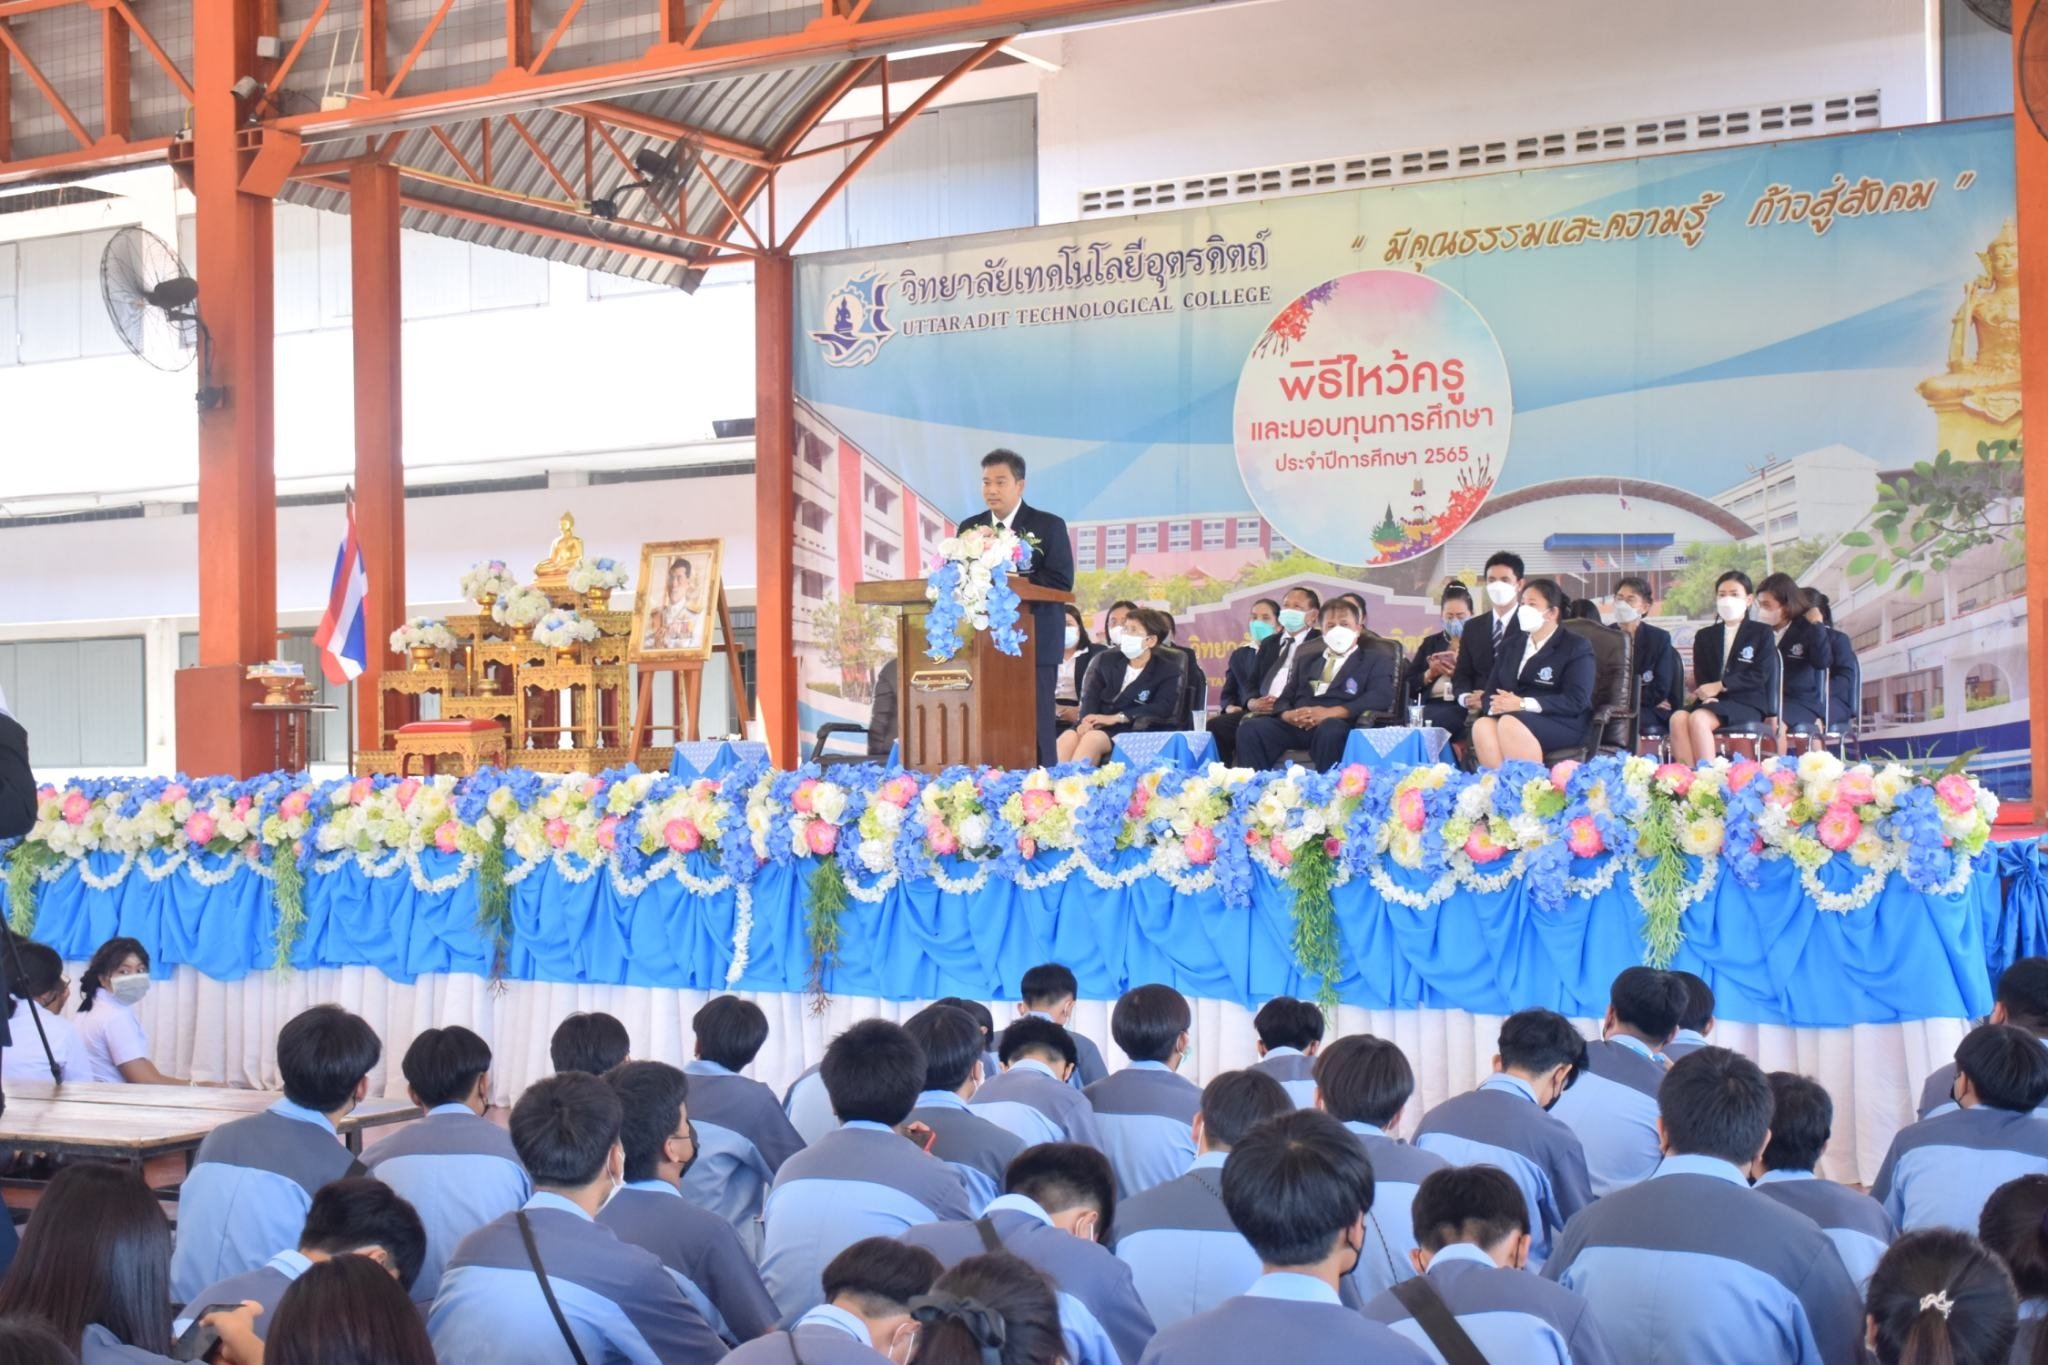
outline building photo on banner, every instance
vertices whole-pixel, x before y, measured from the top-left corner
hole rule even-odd
[[[1364,596],[1372,629],[1414,648],[1440,626],[1436,599],[1451,579],[1476,588],[1486,555],[1507,549],[1609,618],[1622,578],[1650,583],[1649,614],[1687,657],[1722,572],[1785,573],[1826,598],[1861,667],[1850,741],[1864,756],[1941,764],[1968,754],[1972,772],[2005,799],[2030,795],[2013,132],[2009,119],[1985,119],[1193,209],[804,258],[798,266],[796,588],[801,728],[865,719],[888,625],[852,600],[857,581],[915,576],[958,520],[981,507],[975,456],[1005,446],[1028,459],[1028,502],[1063,514],[1073,539],[1077,603],[1094,634],[1106,605],[1123,598],[1168,609],[1216,691],[1257,599],[1299,582]]]

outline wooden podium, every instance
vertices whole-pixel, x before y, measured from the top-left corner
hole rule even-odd
[[[976,631],[955,657],[940,663],[927,657],[924,622],[929,606],[924,580],[862,582],[854,587],[857,602],[890,608],[896,615],[899,738],[902,766],[927,773],[962,764],[1028,769],[1037,766],[1035,678],[1036,624],[1032,604],[1072,602],[1072,595],[1012,579],[1011,584],[1021,601],[1018,626],[1025,639],[1020,656],[1002,654],[988,632]]]

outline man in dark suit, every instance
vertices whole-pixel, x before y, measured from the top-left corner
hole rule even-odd
[[[988,509],[959,523],[959,530],[992,524],[1014,530],[1031,545],[1032,556],[1025,580],[1049,590],[1072,591],[1075,565],[1067,525],[1061,517],[1024,504],[1026,461],[1008,449],[995,449],[981,459],[983,497]],[[1056,761],[1057,722],[1054,696],[1064,636],[1064,607],[1058,603],[1030,603],[1036,670],[1036,739],[1039,764],[1049,766]]]
[[[1452,676],[1453,698],[1468,714],[1476,710],[1491,682],[1496,656],[1504,651],[1518,659],[1522,648],[1521,631],[1515,619],[1523,585],[1524,567],[1521,557],[1503,550],[1489,557],[1484,568],[1484,593],[1489,610],[1470,619],[1461,634],[1457,661]]]
[[[1239,710],[1227,708],[1209,720],[1207,728],[1216,743],[1219,762],[1235,765],[1238,738],[1242,724],[1255,717],[1270,717],[1278,713],[1280,700],[1287,694],[1298,655],[1321,636],[1318,627],[1321,603],[1317,592],[1305,586],[1296,586],[1283,595],[1277,619],[1279,630],[1259,643],[1252,670],[1252,684]]]
[[[1615,619],[1617,627],[1631,637],[1631,659],[1640,681],[1638,724],[1640,736],[1659,736],[1669,734],[1674,716],[1684,704],[1684,668],[1669,632],[1646,621],[1654,599],[1649,583],[1641,577],[1630,576],[1620,579],[1615,588]]]
[[[1257,768],[1274,768],[1289,749],[1309,749],[1314,767],[1325,772],[1340,760],[1350,731],[1362,721],[1394,708],[1397,686],[1392,655],[1363,645],[1364,621],[1353,598],[1334,599],[1325,610],[1323,636],[1301,652],[1286,692],[1273,715],[1249,718],[1238,733],[1238,766]]]
[[[1423,703],[1425,723],[1447,730],[1454,741],[1464,737],[1468,719],[1467,711],[1456,702],[1452,680],[1463,630],[1473,616],[1474,608],[1471,592],[1455,581],[1445,588],[1439,601],[1445,628],[1426,637],[1408,663],[1402,696],[1407,703]]]
[[[5,696],[0,694],[0,840],[26,835],[35,823],[38,806],[36,786],[29,762],[26,730],[8,711]]]

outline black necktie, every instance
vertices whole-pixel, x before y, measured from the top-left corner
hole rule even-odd
[[[1505,630],[1505,619],[1495,615],[1494,622],[1493,642],[1497,647],[1503,638]]]

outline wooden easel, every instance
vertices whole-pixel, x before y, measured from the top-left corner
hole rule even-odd
[[[661,674],[669,674],[674,689],[676,722],[672,727],[677,743],[696,741],[702,690],[704,659],[675,662],[636,662],[635,711],[628,751],[628,762],[636,767],[654,728],[652,721],[653,678]],[[727,656],[732,697],[743,714],[746,694],[740,657],[744,647],[736,640],[722,583],[717,590],[716,611],[720,637],[712,646],[712,652]]]

